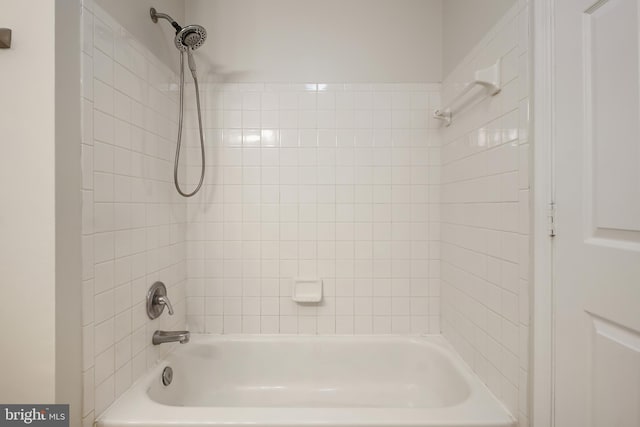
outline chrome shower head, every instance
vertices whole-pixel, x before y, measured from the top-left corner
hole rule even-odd
[[[202,46],[205,41],[207,36],[207,32],[202,26],[196,25],[188,25],[176,33],[175,40],[175,44],[178,49],[182,51],[186,51],[189,49],[194,50]]]
[[[150,16],[153,22],[157,23],[159,18],[169,21],[176,31],[176,35],[174,41],[177,48],[181,51],[195,50],[201,46],[204,42],[206,40],[207,34],[206,30],[202,26],[196,25],[190,25],[182,27],[170,16],[166,14],[157,12],[155,8],[150,8]]]

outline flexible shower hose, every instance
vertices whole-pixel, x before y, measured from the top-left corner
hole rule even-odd
[[[184,86],[185,82],[184,71],[184,52],[180,51],[180,80],[179,103],[179,119],[176,152],[174,166],[174,181],[176,189],[181,196],[186,197],[192,197],[200,190],[203,184],[205,173],[205,151],[203,129],[202,124],[201,111],[198,79],[195,70],[191,70],[194,81],[197,109],[201,154],[201,173],[199,182],[197,186],[192,192],[188,193],[182,190],[178,181],[179,163],[182,141],[182,136],[184,112]]]

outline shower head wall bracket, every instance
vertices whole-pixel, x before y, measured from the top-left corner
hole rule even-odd
[[[152,7],[151,9],[150,7],[150,14],[151,20],[155,23],[159,22],[158,21],[158,18],[156,9]]]

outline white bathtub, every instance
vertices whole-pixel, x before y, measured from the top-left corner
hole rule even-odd
[[[321,426],[396,427],[405,426],[512,427],[516,425],[514,420],[441,337],[403,337],[223,336],[201,335],[192,337],[191,343],[181,346],[118,399],[96,422],[99,427],[133,426],[140,427],[163,426]],[[168,386],[162,385],[161,374],[166,365],[173,368],[173,382]]]

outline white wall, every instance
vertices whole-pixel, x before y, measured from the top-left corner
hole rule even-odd
[[[175,31],[165,19],[155,23],[150,19],[149,9],[154,6],[158,12],[168,14],[181,25],[185,25],[185,0],[93,0],[96,4],[109,14],[128,32],[140,43],[148,49],[166,65],[175,70],[178,68],[178,53],[173,44],[173,39]]]
[[[171,349],[172,345],[152,346],[151,341],[155,329],[172,330],[185,329],[185,227],[186,203],[173,188],[173,158],[177,125],[176,75],[137,39],[98,6],[89,1],[84,3],[82,45],[82,181],[83,319],[83,420],[88,425],[133,383]],[[147,317],[145,303],[147,290],[157,279],[164,282],[175,310],[175,316],[169,316],[166,309],[160,318],[152,321]]]
[[[443,76],[447,76],[454,68],[476,45],[483,37],[502,17],[516,2],[516,0],[443,0]]]
[[[450,99],[471,79],[475,70],[486,67],[502,57],[502,91],[494,97],[477,98],[458,114],[454,111],[453,124],[443,130],[441,191],[442,245],[441,261],[442,293],[442,332],[478,375],[519,420],[522,426],[528,425],[529,325],[529,188],[529,108],[530,102],[529,79],[528,22],[529,3],[520,0],[446,78],[443,84],[443,99]]]
[[[80,146],[81,136],[81,117],[80,86],[81,4],[80,0],[55,2],[56,33],[55,38],[55,139],[55,169],[56,263],[55,267],[56,283],[56,403],[70,403],[71,426],[81,425],[82,374],[81,365],[82,360],[81,309],[82,305],[81,204],[81,193],[69,189],[77,189],[81,184]]]
[[[3,382],[12,386],[0,388],[0,400],[7,403],[42,402],[53,402],[55,390],[55,218],[54,205],[55,165],[53,161],[55,146],[55,15],[53,2],[38,2],[39,13],[33,14],[21,0],[7,0],[2,3],[2,27],[13,28],[13,47],[9,50],[0,50],[2,77],[0,81],[0,133],[5,154],[0,157],[0,176],[5,185],[0,186],[0,198],[2,205],[0,212],[0,278],[0,299],[3,303],[0,318],[3,325],[11,328],[12,341],[4,344],[0,356],[1,365],[11,368],[5,370]]]
[[[3,302],[0,319],[11,330],[12,340],[4,345],[0,357],[1,365],[9,367],[4,374],[4,386],[0,391],[0,400],[7,403],[71,403],[72,426],[79,425],[80,381],[80,313],[79,309],[80,285],[80,195],[69,190],[79,186],[80,174],[79,159],[79,3],[38,2],[39,13],[34,15],[21,1],[8,0],[3,3],[2,25],[13,29],[13,48],[0,51],[2,74],[0,85],[0,133],[6,151],[0,160],[0,177],[5,184],[0,190],[3,208],[0,212],[0,278],[0,298]]]
[[[209,80],[260,82],[437,82],[441,80],[441,0],[328,0],[320,2],[312,0],[191,0],[187,2],[186,21],[206,26],[209,36],[198,57],[202,70],[210,73]]]

